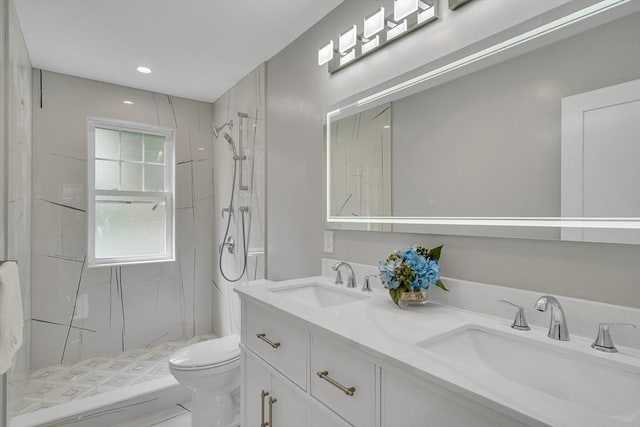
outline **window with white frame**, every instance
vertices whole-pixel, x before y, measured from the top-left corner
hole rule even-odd
[[[174,161],[174,130],[134,123],[102,119],[88,119],[88,236],[87,261],[89,265],[116,265],[174,260],[174,190],[175,186]]]

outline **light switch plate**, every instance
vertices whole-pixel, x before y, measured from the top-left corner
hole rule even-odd
[[[324,252],[327,253],[333,253],[334,251],[334,232],[332,231],[325,230],[324,233]]]

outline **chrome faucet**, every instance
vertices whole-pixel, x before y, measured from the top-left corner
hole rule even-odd
[[[342,275],[341,277],[340,267],[346,267],[348,272],[347,283],[346,287],[351,288],[356,288],[357,284],[355,276],[353,269],[349,263],[343,262],[338,262],[332,267],[337,273],[335,281],[335,284],[343,284]]]
[[[539,298],[534,305],[535,309],[545,313],[549,305],[551,306],[550,326],[547,336],[552,339],[563,341],[569,341],[570,337],[563,309],[559,301],[554,296],[546,295]]]

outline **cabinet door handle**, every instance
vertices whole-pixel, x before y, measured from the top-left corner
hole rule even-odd
[[[325,380],[342,391],[347,395],[350,396],[354,396],[356,389],[355,387],[346,387],[330,377],[328,371],[318,371],[317,373],[318,377]]]
[[[278,342],[274,342],[266,338],[266,334],[264,333],[259,333],[255,335],[257,336],[257,337],[265,342],[271,346],[272,348],[277,349],[281,344]]]
[[[269,396],[269,393],[263,390],[261,392],[261,423],[260,427],[266,427],[270,424],[265,422],[265,397]]]
[[[273,415],[273,404],[277,402],[277,399],[273,398],[274,397],[269,397],[269,419],[268,423],[267,423],[269,427],[273,427],[273,423],[272,419]]]

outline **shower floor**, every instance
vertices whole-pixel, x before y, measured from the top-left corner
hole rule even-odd
[[[213,334],[196,336],[187,340],[174,341],[156,344],[145,347],[111,355],[90,358],[68,365],[58,365],[39,369],[30,373],[28,377],[24,393],[20,401],[16,402],[16,412],[21,415],[41,409],[111,391],[117,390],[129,386],[169,376],[168,357],[174,352],[188,345],[216,338]]]

